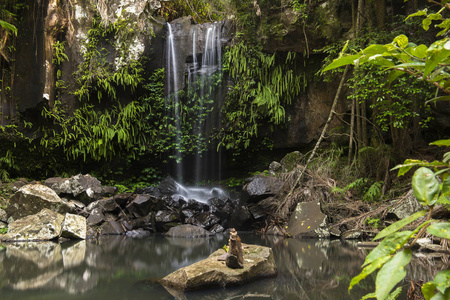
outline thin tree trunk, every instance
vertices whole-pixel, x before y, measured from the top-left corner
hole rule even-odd
[[[347,65],[342,75],[341,80],[331,107],[329,115],[319,138],[306,163],[304,167],[300,172],[296,180],[292,186],[289,192],[283,200],[279,205],[277,209],[277,214],[283,216],[281,215],[286,215],[282,212],[291,210],[289,207],[285,207],[294,190],[303,177],[304,173],[315,154],[321,142],[325,136],[326,132],[335,112],[335,110],[342,88],[344,84],[345,80],[348,70],[348,65]]]
[[[368,146],[369,144],[368,132],[367,125],[367,119],[366,106],[366,102],[364,99],[361,103],[361,113],[362,137],[363,147]]]
[[[358,100],[354,99],[352,101],[351,111],[350,130],[349,150],[348,157],[348,165],[350,165],[352,160],[353,145],[354,133],[355,107],[355,101],[357,101]]]
[[[361,115],[361,110],[360,106],[359,101],[356,101],[355,111],[356,111],[355,115],[356,119],[356,125],[357,143],[357,152],[362,146],[362,134]]]

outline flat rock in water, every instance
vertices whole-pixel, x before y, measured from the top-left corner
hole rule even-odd
[[[214,234],[198,226],[187,224],[183,225],[181,225],[170,228],[168,232],[165,235],[168,237],[191,238],[200,237],[205,237],[209,236],[214,235]]]
[[[226,266],[223,260],[219,261],[218,258],[226,252],[222,248],[211,254],[208,258],[180,269],[172,273],[161,279],[160,283],[168,289],[174,289],[183,291],[204,289],[209,288],[220,288],[239,285],[262,278],[273,277],[277,275],[277,270],[271,248],[257,245],[244,245],[244,264],[242,269],[233,269]]]
[[[64,220],[64,216],[51,210],[44,208],[37,214],[24,217],[9,224],[8,233],[1,238],[6,241],[24,241],[47,240],[51,240],[60,236],[62,228],[62,224]]]

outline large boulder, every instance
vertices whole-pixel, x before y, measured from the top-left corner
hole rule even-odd
[[[50,178],[45,181],[45,185],[49,187],[55,191],[58,195],[62,196],[66,196],[70,198],[76,199],[82,202],[86,205],[94,201],[99,199],[102,195],[103,191],[100,181],[94,177],[89,174],[83,175],[79,174],[70,178],[64,178],[56,177]]]
[[[288,225],[287,231],[291,236],[300,238],[304,237],[309,238],[330,238],[330,233],[327,222],[327,216],[323,214],[320,208],[320,203],[315,201],[310,202],[302,202],[298,203],[294,211],[289,220]]]
[[[170,228],[168,232],[165,235],[168,237],[186,238],[207,237],[213,235],[212,233],[206,230],[201,227],[187,224],[183,225],[181,225]]]
[[[9,224],[8,233],[1,238],[6,241],[25,241],[48,240],[55,239],[61,235],[62,225],[64,220],[64,216],[56,212],[46,208],[44,208],[37,214],[24,217]]]
[[[222,258],[226,252],[222,249],[217,250],[207,258],[191,265],[180,269],[172,273],[161,279],[160,283],[167,288],[185,291],[190,290],[196,290],[210,288],[220,288],[239,285],[262,278],[273,277],[277,275],[277,270],[271,248],[257,245],[244,245],[244,263],[242,269],[233,269],[226,266]]]
[[[86,232],[87,228],[86,223],[86,218],[82,216],[66,213],[63,226],[62,225],[62,230],[61,237],[80,239],[86,239]]]
[[[249,179],[247,184],[245,184],[242,190],[242,195],[241,199],[242,203],[246,203],[257,202],[270,196],[273,196],[279,193],[280,190],[283,185],[283,181],[279,178],[270,176],[256,176]]]
[[[17,220],[18,219],[26,216],[35,214],[46,208],[54,211],[63,214],[72,210],[51,188],[40,184],[30,184],[22,187],[14,194],[5,210],[9,219]]]

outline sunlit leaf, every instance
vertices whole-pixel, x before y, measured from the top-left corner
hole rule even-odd
[[[424,284],[423,283],[421,290],[423,295],[425,299],[425,300],[429,300],[433,297],[435,293],[436,285],[432,282],[428,282]]]
[[[429,226],[427,228],[427,232],[431,234],[442,238],[449,239],[450,239],[450,222],[443,222],[439,223],[433,223]]]
[[[387,256],[383,256],[376,259],[371,263],[365,267],[363,269],[360,274],[352,278],[348,289],[349,293],[353,286],[357,284],[362,280],[372,273],[378,269],[383,266],[383,264],[387,262],[391,257],[390,255],[385,255]]]
[[[436,275],[433,282],[436,286],[436,289],[442,293],[443,294],[445,294],[446,290],[450,287],[450,270],[444,270],[442,271],[441,271],[437,274]]]
[[[428,211],[424,210],[415,213],[406,218],[396,222],[389,226],[384,229],[377,234],[373,240],[377,240],[385,237],[395,232],[396,232],[405,226],[425,215]]]
[[[386,299],[391,291],[406,275],[406,271],[404,267],[410,262],[412,256],[410,251],[412,250],[408,249],[403,251],[398,252],[395,256],[385,263],[378,273],[376,280],[376,294],[378,300]]]
[[[377,247],[376,247],[367,255],[363,265],[364,266],[369,264],[380,257],[383,257],[389,255],[402,248],[405,243],[409,240],[414,233],[413,231],[403,231],[399,232],[395,232],[385,237],[380,243]]]
[[[438,140],[431,143],[429,144],[431,145],[442,146],[446,146],[450,147],[450,139],[446,139],[444,140]],[[447,99],[445,100],[450,100],[450,96],[446,96],[449,98]]]
[[[404,48],[408,45],[408,38],[404,35],[402,34],[394,38],[393,42],[396,43],[397,43],[398,46],[403,49]]]
[[[361,54],[358,54],[354,55],[343,56],[340,58],[336,59],[331,63],[324,69],[324,72],[329,70],[337,68],[345,65],[354,64],[355,60],[359,59],[362,55]]]

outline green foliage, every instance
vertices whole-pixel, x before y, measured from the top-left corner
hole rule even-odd
[[[447,87],[450,86],[450,76],[448,72],[448,64],[450,61],[450,40],[446,38],[438,40],[428,47],[422,44],[418,45],[411,43],[405,35],[399,35],[389,44],[382,45],[374,44],[367,47],[356,54],[350,55],[343,55],[335,60],[324,69],[324,71],[331,70],[346,65],[352,64],[358,66],[368,63],[390,71],[388,75],[388,82],[392,82],[405,73],[410,74],[417,79],[425,81],[438,88],[446,93],[450,93]]]
[[[228,4],[227,1],[217,0],[212,0],[207,1],[203,0],[192,0],[188,1],[184,0],[176,0],[172,1],[165,1],[161,3],[162,7],[160,11],[161,15],[168,21],[171,21],[178,18],[185,16],[192,16],[195,22],[199,23],[210,22],[221,20]]]
[[[392,291],[395,287],[406,276],[405,267],[411,259],[411,248],[417,240],[425,234],[425,230],[431,235],[446,239],[450,239],[450,223],[446,221],[431,220],[431,213],[435,204],[444,203],[450,200],[450,180],[450,166],[448,160],[439,164],[432,164],[436,172],[426,168],[427,162],[418,161],[395,167],[401,170],[405,168],[409,169],[414,165],[422,166],[415,173],[412,180],[412,188],[417,199],[426,206],[426,210],[418,212],[389,226],[378,233],[374,240],[382,239],[379,245],[368,254],[364,263],[362,272],[353,278],[349,287],[349,291],[364,278],[378,269],[376,280],[376,292],[365,296],[379,299],[394,299],[400,294],[401,286]],[[446,270],[437,274],[434,280],[423,285],[422,290],[425,299],[447,299],[450,293],[450,273]],[[405,230],[401,231],[404,227],[421,218],[421,223],[413,231]],[[435,144],[447,145],[446,140]],[[414,239],[406,248],[405,245],[410,239]],[[436,179],[440,176],[441,180]],[[427,216],[426,220],[422,217]]]
[[[369,202],[380,200],[380,199],[382,195],[382,188],[383,182],[381,181],[377,182],[375,182],[368,188],[363,197],[363,200]]]
[[[6,234],[8,230],[8,228],[0,228],[0,234]]]
[[[381,220],[378,218],[370,218],[370,217],[366,219],[365,218],[364,223],[375,228],[379,228],[381,225]]]
[[[225,127],[219,135],[220,143],[228,149],[247,148],[250,144],[251,139],[257,136],[259,129],[263,123],[266,129],[271,129],[285,122],[285,106],[291,103],[303,88],[302,74],[298,74],[296,67],[296,55],[290,52],[285,56],[276,53],[272,54],[263,53],[261,46],[250,46],[241,41],[236,45],[227,49],[224,61],[224,68],[234,80],[235,84],[227,95],[227,99],[223,109]]]
[[[411,124],[413,119],[420,116],[421,111],[428,112],[430,109],[429,105],[424,104],[426,99],[431,99],[434,95],[433,89],[427,84],[421,81],[415,80],[414,76],[410,75],[404,76],[393,82],[386,80],[385,72],[373,65],[366,64],[355,69],[352,77],[348,80],[350,83],[349,87],[356,91],[350,95],[348,99],[353,99],[360,102],[366,102],[371,109],[376,123],[382,131],[387,131],[391,128],[408,128]],[[421,122],[424,128],[430,120],[429,116],[425,115]],[[414,101],[419,103],[416,108]]]

